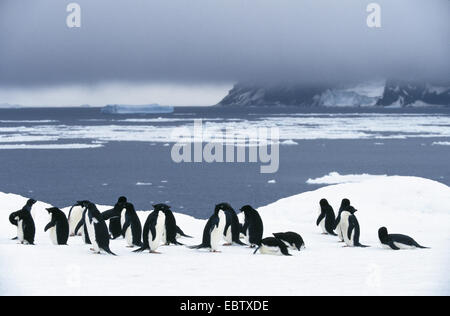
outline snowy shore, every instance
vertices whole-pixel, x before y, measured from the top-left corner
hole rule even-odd
[[[36,246],[19,245],[10,239],[16,235],[16,229],[8,221],[9,212],[20,210],[28,198],[0,192],[0,295],[248,295],[450,295],[449,265],[450,261],[450,188],[443,184],[426,179],[411,177],[387,177],[366,178],[359,182],[333,185],[287,198],[259,209],[265,225],[265,237],[275,232],[292,230],[301,234],[306,242],[306,250],[292,253],[292,257],[252,255],[252,250],[245,247],[221,247],[222,253],[214,254],[204,251],[192,250],[182,246],[165,246],[160,248],[162,255],[136,254],[126,248],[124,240],[112,241],[111,248],[119,257],[91,254],[88,246],[84,245],[80,237],[74,237],[69,240],[69,246],[53,246],[47,233],[42,232],[48,221],[47,204],[39,201],[32,210],[37,227]],[[318,214],[318,203],[321,198],[327,198],[337,212],[341,199],[349,198],[358,210],[357,216],[361,226],[361,242],[372,246],[368,249],[346,248],[335,237],[320,235],[320,229],[314,225]],[[382,249],[378,240],[377,229],[384,225],[393,233],[402,233],[412,236],[420,243],[433,249],[421,250],[393,251]],[[181,214],[175,214],[179,226],[195,239],[179,239],[190,246],[200,241],[205,221]],[[143,223],[149,212],[139,212]],[[241,205],[233,205],[237,210]]]

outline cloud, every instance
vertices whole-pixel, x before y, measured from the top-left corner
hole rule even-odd
[[[366,26],[366,5],[375,1],[333,0],[151,0],[105,1],[77,0],[82,9],[82,26],[79,30],[66,28],[66,5],[72,1],[50,0],[3,0],[0,9],[0,87],[42,87],[58,85],[93,85],[108,82],[146,83],[151,82],[177,84],[226,83],[238,81],[292,81],[308,83],[353,81],[380,77],[413,78],[448,82],[450,70],[450,22],[448,16],[450,1],[444,0],[427,1],[419,0],[377,0],[382,9],[382,29],[371,29]]]

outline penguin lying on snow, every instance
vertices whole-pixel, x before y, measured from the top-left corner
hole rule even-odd
[[[424,247],[419,244],[412,238],[408,236],[399,234],[388,234],[388,231],[386,227],[383,227],[379,229],[378,233],[380,241],[385,248],[396,250],[405,249],[412,249],[416,248],[425,249],[429,249],[428,247]]]
[[[335,226],[335,214],[333,209],[326,199],[322,199],[320,202],[320,213],[318,218],[316,224],[322,228],[323,234],[328,234],[336,236],[334,232]]]
[[[102,216],[105,221],[109,219],[109,229],[112,239],[116,239],[122,235],[122,230],[125,220],[123,217],[123,224],[122,221],[122,216],[126,210],[125,211],[125,206],[127,202],[127,198],[123,196],[118,198],[118,200],[113,209],[108,210],[102,213]]]
[[[261,254],[279,255],[292,256],[289,252],[287,247],[283,241],[275,237],[270,237],[262,239],[261,244],[254,252],[255,255],[259,250]]]
[[[35,233],[36,227],[35,229],[35,224],[33,218],[31,214],[31,210],[32,206],[37,202],[31,198],[22,209],[22,210],[12,213],[9,218],[10,222],[17,227],[17,238],[21,244],[30,245],[34,245]]]
[[[37,201],[33,199],[29,199],[24,207],[19,211],[14,212],[10,214],[9,219],[10,223],[15,226],[18,226],[18,222],[17,217],[24,212],[27,212],[31,214],[31,211],[33,206],[36,202]],[[18,238],[18,236],[17,236],[12,239],[13,240],[17,240]]]
[[[227,219],[225,213],[223,209],[223,205],[220,204],[215,206],[214,214],[210,217],[205,226],[203,233],[203,237],[201,245],[192,246],[188,248],[195,249],[201,249],[208,248],[212,252],[219,252],[218,247],[222,239]]]
[[[85,230],[93,246],[91,250],[100,255],[102,249],[107,253],[115,256],[115,254],[111,251],[109,246],[110,242],[110,238],[107,226],[100,212],[97,208],[96,205],[88,201],[84,201],[79,203],[87,209],[84,213],[84,222]]]
[[[44,230],[46,232],[50,229],[50,239],[54,245],[66,245],[69,237],[69,224],[67,219],[65,213],[55,207],[46,209],[51,216],[51,221],[46,226]]]
[[[285,243],[286,245],[287,246],[293,250],[296,250],[301,251],[302,248],[306,248],[305,245],[303,238],[298,234],[294,232],[287,232],[283,233],[274,233],[273,235],[278,239]]]
[[[161,205],[155,205],[154,210],[148,217],[144,225],[143,234],[143,243],[141,247],[133,252],[142,252],[148,249],[150,253],[159,253],[155,250],[157,250],[163,241],[163,238],[166,233],[166,216],[164,212],[164,207]]]
[[[263,235],[263,222],[258,212],[254,208],[249,205],[244,206],[240,209],[245,215],[244,225],[242,225],[240,230],[243,234],[245,239],[250,246],[252,248],[260,245]]]

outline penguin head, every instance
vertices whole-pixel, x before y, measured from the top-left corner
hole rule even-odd
[[[329,205],[328,201],[325,199],[321,199],[320,201],[320,205],[321,207],[325,207]]]
[[[349,206],[346,208],[345,207],[345,211],[350,212],[352,215],[357,212],[357,209],[353,208],[355,207]]]
[[[30,206],[34,205],[37,201],[33,199],[29,199],[27,202],[27,205]]]
[[[122,204],[122,205],[126,203],[127,203],[127,198],[124,196],[120,196],[122,197],[119,197],[117,204]]]
[[[87,208],[91,202],[86,200],[82,201],[77,201],[77,205],[82,207]]]
[[[217,212],[221,210],[224,211],[234,211],[234,210],[229,203],[224,202],[222,203],[221,203],[217,205],[216,206],[216,210]]]
[[[51,214],[52,214],[58,211],[60,211],[59,209],[55,207],[50,207],[52,208],[46,208],[46,209],[50,215]]]
[[[249,205],[247,205],[243,206],[240,210],[240,211],[245,213],[248,212],[252,212],[252,211],[256,212],[256,211],[253,207]]]
[[[378,235],[381,242],[383,243],[387,242],[388,238],[388,231],[386,227],[381,227],[378,232]]]
[[[345,198],[346,199],[343,199],[341,203],[341,207],[347,207],[351,205],[349,204],[351,204],[349,199]]]

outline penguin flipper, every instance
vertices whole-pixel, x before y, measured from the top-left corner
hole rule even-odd
[[[194,238],[191,236],[187,235],[183,232],[179,226],[176,226],[176,230],[177,234],[178,234],[183,237],[190,238]]]
[[[400,250],[400,248],[396,246],[392,240],[390,240],[388,244],[389,247],[394,250]]]
[[[287,246],[280,240],[279,241],[279,247],[281,251],[282,254],[286,256],[291,256],[291,255],[288,250]]]
[[[78,232],[84,224],[84,216],[83,219],[79,221],[79,222],[76,227],[74,232],[76,236],[77,234],[78,236]]]
[[[253,253],[254,254],[256,254],[257,253],[261,246],[258,246]]]
[[[51,221],[51,222],[47,224],[44,230],[44,232],[47,232],[48,230],[56,225],[56,222],[55,221]]]
[[[319,216],[316,222],[316,226],[319,226],[320,222],[325,218],[325,214],[323,211]]]

